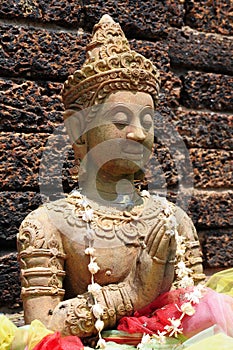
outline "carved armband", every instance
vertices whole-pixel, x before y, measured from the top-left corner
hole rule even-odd
[[[60,244],[57,238],[53,234],[47,241],[45,236],[43,227],[39,221],[33,218],[32,220],[26,219],[21,225],[17,239],[18,249],[18,257],[21,269],[21,279],[22,289],[21,293],[22,299],[35,296],[49,295],[58,295],[63,297],[64,291],[62,288],[62,281],[65,275],[65,272],[63,268],[65,255],[62,251]]]
[[[205,280],[206,276],[202,272],[202,259],[200,249],[200,245],[199,241],[188,241],[190,242],[186,242],[186,249],[185,256],[186,266],[191,269],[193,270],[192,277],[193,279],[195,284]]]
[[[104,328],[106,329],[115,327],[117,321],[122,317],[132,315],[134,310],[132,301],[127,291],[126,284],[122,283],[114,286],[114,284],[102,287],[101,289],[95,297],[98,303],[103,308],[103,312],[101,318],[104,323]],[[65,330],[64,334],[68,334],[77,335],[81,337],[87,337],[97,333],[95,326],[96,319],[92,311],[92,307],[94,306],[94,296],[89,292],[82,295],[78,295],[76,299],[72,299],[71,303],[68,308],[65,324]]]
[[[127,290],[126,284],[124,283],[120,283],[117,285],[112,284],[107,286],[102,287],[102,295],[103,295],[107,310],[107,315],[106,319],[109,324],[110,327],[114,326],[119,319],[124,316],[128,316],[132,314],[134,310],[132,301]],[[114,315],[113,313],[114,310]]]

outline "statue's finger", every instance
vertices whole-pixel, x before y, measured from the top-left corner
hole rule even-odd
[[[156,251],[164,234],[164,225],[163,221],[161,221],[155,226],[154,226],[150,233],[147,236],[145,240],[146,248],[147,246],[147,251],[150,256],[153,256],[153,252],[152,254],[151,251]]]
[[[162,263],[162,260],[165,264],[168,260],[168,255],[170,255],[170,253],[172,250],[173,252],[176,245],[175,238],[174,234],[173,236],[172,236],[168,234],[164,233],[156,250],[152,249],[151,252],[151,256],[153,256],[153,260],[157,261],[157,263]],[[174,257],[172,256],[169,260],[172,258],[173,259]]]

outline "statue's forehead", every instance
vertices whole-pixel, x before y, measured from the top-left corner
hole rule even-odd
[[[153,100],[150,94],[144,92],[136,91],[134,92],[130,91],[120,90],[109,94],[106,98],[105,101],[107,104],[111,103],[115,104],[120,103],[128,105],[148,106],[152,108],[153,108],[154,104],[153,105]]]
[[[108,102],[126,102],[128,103],[141,105],[150,104],[152,107],[153,105],[153,100],[150,94],[140,91],[131,91],[123,90],[119,90],[111,93],[106,97],[105,101]]]

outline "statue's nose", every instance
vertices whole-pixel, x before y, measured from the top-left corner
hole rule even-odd
[[[144,141],[146,136],[144,130],[143,131],[142,127],[134,125],[130,125],[128,126],[127,135],[127,139],[133,140],[139,142],[140,142]]]

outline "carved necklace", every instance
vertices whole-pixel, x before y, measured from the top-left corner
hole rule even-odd
[[[75,206],[75,214],[79,222],[89,222],[88,229],[86,233],[87,239],[93,241],[95,236],[103,239],[104,238],[110,240],[116,237],[126,244],[135,244],[139,245],[139,242],[144,238],[148,228],[142,217],[145,208],[146,199],[150,194],[146,191],[142,191],[141,196],[144,202],[140,205],[134,206],[130,211],[111,207],[102,206],[88,199],[78,191],[74,189],[65,201]]]

